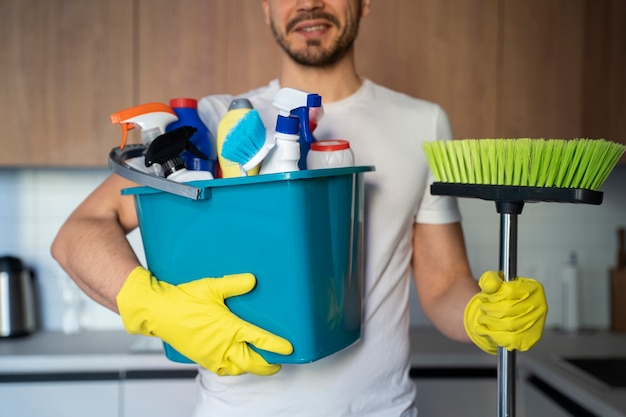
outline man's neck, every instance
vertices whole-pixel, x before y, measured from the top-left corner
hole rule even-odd
[[[290,87],[321,95],[323,103],[328,103],[340,100],[354,94],[360,87],[362,83],[362,79],[357,74],[352,56],[349,54],[335,65],[331,67],[319,68],[302,66],[294,62],[288,57],[284,55],[283,59],[281,75],[279,80],[281,87]]]

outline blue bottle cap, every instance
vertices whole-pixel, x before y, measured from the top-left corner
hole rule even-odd
[[[279,115],[277,119],[276,128],[276,133],[291,134],[299,134],[299,120],[297,117],[285,116]]]

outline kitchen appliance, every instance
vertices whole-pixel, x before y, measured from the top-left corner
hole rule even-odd
[[[33,271],[25,266],[21,260],[12,256],[4,256],[0,258],[0,337],[10,337],[30,334],[36,330],[36,314],[37,314],[34,279],[35,279]]]

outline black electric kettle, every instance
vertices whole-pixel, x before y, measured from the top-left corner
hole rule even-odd
[[[36,330],[37,315],[34,279],[35,279],[33,271],[25,266],[21,260],[12,256],[4,256],[0,258],[0,337],[9,337],[30,334]]]

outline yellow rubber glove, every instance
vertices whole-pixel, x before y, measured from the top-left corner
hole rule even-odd
[[[286,340],[249,323],[239,318],[228,309],[224,302],[227,298],[247,293],[253,289],[256,283],[255,277],[250,274],[227,275],[222,278],[205,278],[175,286],[158,280],[147,270],[138,266],[130,274],[117,296],[117,304],[124,326],[129,333],[155,336],[168,343],[178,351],[193,361],[219,375],[235,375],[250,373],[265,376],[274,374],[280,370],[280,365],[268,364],[258,353],[251,349],[250,344],[264,350],[284,355],[291,354],[293,350],[292,345]]]
[[[479,284],[481,291],[470,300],[465,310],[464,320],[466,332],[475,344],[487,353],[496,354],[498,345],[508,350],[528,350],[540,340],[543,330],[548,309],[543,287],[540,283],[533,279],[527,278],[519,278],[505,283],[498,272],[492,271],[487,271],[480,277]]]

